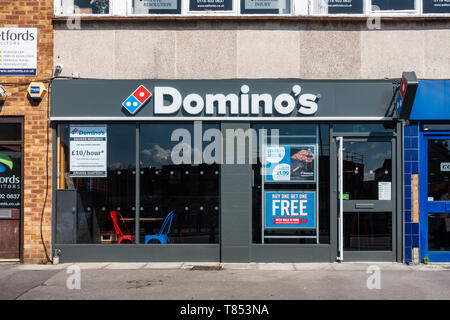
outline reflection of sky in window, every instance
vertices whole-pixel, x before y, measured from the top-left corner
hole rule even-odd
[[[135,138],[136,132],[136,126],[133,124],[115,124],[111,125],[107,125],[107,147],[108,169],[116,169],[135,168],[135,164],[136,142]]]
[[[205,131],[212,128],[219,129],[219,124],[208,124],[202,123],[201,127],[202,131],[202,134],[200,138],[194,136],[194,124],[184,124],[149,124],[141,125],[140,148],[140,158],[142,166],[152,166],[159,167],[163,165],[167,165],[172,164],[171,158],[171,154],[173,147],[179,144],[181,140],[189,144],[185,146],[185,150],[187,150],[194,147],[194,139],[201,139],[203,149],[208,145],[214,141],[203,141],[203,135]],[[183,129],[188,131],[190,135],[190,144],[181,137],[176,141],[171,141],[172,133],[178,129]],[[192,149],[191,152],[191,156],[193,157],[194,150]]]
[[[384,163],[386,159],[391,159],[391,144],[384,142],[346,142],[344,146],[345,150],[345,159],[351,162],[352,158],[352,154],[355,163],[360,163],[364,164],[364,180],[367,181],[374,180],[375,176],[375,171],[380,168],[382,168]]]

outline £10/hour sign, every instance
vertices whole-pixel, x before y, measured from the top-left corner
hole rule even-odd
[[[269,228],[273,229],[280,228],[293,228],[308,229],[316,227],[315,210],[315,201],[316,197],[315,192],[304,191],[302,192],[284,192],[279,191],[275,192],[265,192],[265,228]]]

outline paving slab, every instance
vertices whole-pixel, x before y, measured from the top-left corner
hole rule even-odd
[[[75,263],[71,264],[66,264],[67,268],[70,265],[75,265],[79,267],[80,267],[81,270],[92,270],[103,269],[110,265],[112,263]]]
[[[146,269],[181,269],[181,268],[183,265],[183,263],[173,262],[169,263],[148,263],[143,267]]]
[[[270,270],[289,271],[294,271],[295,269],[293,264],[291,263],[257,263],[257,269],[260,270]]]
[[[333,271],[333,269],[330,263],[294,263],[293,265],[296,271],[322,271],[324,270],[329,271]]]
[[[185,262],[181,267],[181,269],[186,269],[190,270],[191,269],[195,266],[210,267],[219,267],[221,263],[217,262]]]
[[[146,263],[111,263],[106,266],[105,267],[104,269],[123,270],[132,270],[144,268],[144,265],[145,267]]]
[[[18,269],[21,270],[26,271],[24,270],[32,271],[51,270],[61,270],[67,268],[68,264],[55,264],[57,265],[49,264],[22,264],[17,266]]]
[[[366,263],[349,263],[344,262],[340,263],[332,263],[331,266],[335,271],[366,271],[370,264]]]
[[[256,270],[257,268],[257,264],[255,263],[223,263],[221,264],[224,269],[237,270]]]

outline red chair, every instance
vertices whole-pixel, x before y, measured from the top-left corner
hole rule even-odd
[[[125,239],[125,242],[134,244],[135,242],[135,237],[134,235],[130,235],[127,227],[125,223],[122,216],[119,212],[113,211],[111,211],[110,214],[113,221],[115,231],[117,235],[117,244],[118,244],[122,243]],[[119,228],[117,220],[117,216],[119,216],[122,221],[124,226],[126,230],[126,234],[124,234],[120,228]]]

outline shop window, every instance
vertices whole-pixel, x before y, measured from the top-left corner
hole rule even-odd
[[[415,10],[415,0],[372,0],[372,10],[375,11],[381,10],[382,11],[405,10]]]
[[[242,14],[290,14],[291,10],[290,0],[241,0],[241,10],[240,8]]]
[[[185,1],[189,1],[189,11],[201,12],[214,11],[232,11],[233,9],[233,0],[187,0]]]
[[[364,14],[364,1],[362,0],[314,0],[314,13],[324,15],[329,14]]]
[[[428,140],[428,201],[450,201],[450,140],[444,139]]]
[[[220,142],[201,138],[212,132],[219,133],[219,124],[196,123],[195,128],[193,123],[185,124],[164,124],[144,124],[140,126],[140,205],[141,227],[141,242],[145,243],[147,239],[158,242],[158,240],[145,236],[157,234],[169,212],[174,212],[172,223],[168,237],[168,243],[219,243],[219,233],[220,199],[219,195],[220,163],[218,158],[221,144],[217,144],[218,148],[211,148],[212,144]]]
[[[423,13],[429,14],[442,13],[450,13],[450,1],[446,0],[423,0]]]
[[[74,190],[76,197],[76,222],[74,243],[133,243],[135,234],[135,222],[136,210],[135,206],[136,145],[136,126],[131,124],[73,125],[59,125],[57,146],[58,150],[57,166],[58,170],[58,178],[57,189]],[[65,221],[57,221],[57,229],[64,228]],[[116,227],[121,231],[116,233]]]
[[[62,8],[64,13],[69,14],[109,14],[112,0],[62,0]]]
[[[312,124],[305,125],[291,124],[255,124],[251,127],[258,131],[258,161],[253,166],[253,198],[252,231],[253,243],[279,243],[302,244],[330,243],[329,235],[330,231],[330,214],[329,201],[330,193],[329,168],[330,164],[329,147],[329,126]]]
[[[450,213],[428,213],[428,247],[429,251],[450,251]]]
[[[22,140],[22,127],[20,123],[8,123],[2,122],[0,126],[0,141],[18,141]]]
[[[181,14],[181,0],[133,0],[133,13],[136,14]]]

